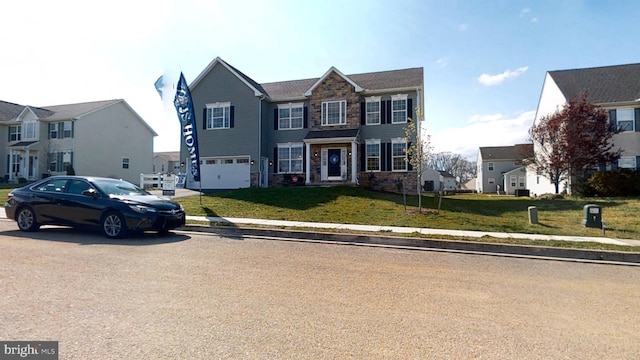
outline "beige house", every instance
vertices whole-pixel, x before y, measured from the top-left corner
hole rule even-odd
[[[4,149],[6,156],[0,156],[0,173],[4,172],[4,178],[8,181],[35,180],[48,175],[65,174],[71,170],[80,175],[92,175],[119,178],[132,182],[138,182],[141,173],[149,173],[152,167],[154,130],[122,99],[42,107],[29,106],[0,101],[0,149]]]
[[[155,152],[153,158],[153,173],[170,173],[177,174],[181,172],[180,151],[175,151],[173,152]]]

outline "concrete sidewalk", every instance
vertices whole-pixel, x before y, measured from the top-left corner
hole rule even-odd
[[[188,220],[205,222],[222,223],[228,223],[238,225],[258,225],[272,227],[315,228],[320,229],[351,230],[377,233],[382,232],[401,234],[410,234],[415,233],[431,235],[473,238],[480,238],[486,236],[497,238],[511,239],[548,240],[583,242],[594,242],[626,246],[640,246],[640,240],[616,239],[604,237],[588,237],[511,233],[441,229],[421,228],[347,224],[291,221],[258,219],[217,217],[187,216]]]

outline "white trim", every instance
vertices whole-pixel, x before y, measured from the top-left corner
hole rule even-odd
[[[380,125],[382,116],[381,111],[381,97],[379,96],[371,96],[373,97],[369,97],[365,98],[365,125]],[[378,121],[376,122],[370,122],[369,119],[368,103],[377,103],[378,105],[378,112],[377,110],[378,117]],[[376,112],[371,112],[372,115]]]
[[[245,84],[249,88],[254,91],[254,96],[263,96],[264,94],[256,88],[224,61],[220,57],[216,57],[196,78],[192,83],[188,85],[191,91],[195,88],[204,77],[218,64],[220,64],[226,68],[230,72]]]
[[[380,172],[381,170],[381,163],[382,159],[381,148],[381,139],[366,139],[365,142],[365,167],[365,172]],[[374,145],[378,145],[378,169],[369,169],[368,166],[368,161],[369,155],[367,146],[371,144]]]
[[[396,124],[407,123],[408,115],[408,95],[406,94],[399,94],[395,95],[391,95],[391,122],[392,124]],[[395,121],[394,118],[394,112],[393,105],[394,101],[404,101],[405,103],[405,111],[404,109],[405,116],[403,117],[404,121]],[[398,110],[399,113],[402,110]]]
[[[231,102],[218,102],[212,103],[205,104],[206,112],[206,116],[204,120],[205,124],[205,130],[210,130],[227,129],[231,128],[231,116],[230,112]],[[214,126],[212,113],[214,109],[217,109],[222,107],[223,111],[222,121],[223,121],[222,127],[216,127]],[[225,125],[225,119],[228,117],[229,122]],[[209,117],[211,111],[211,123],[209,123],[210,118]]]
[[[322,101],[321,106],[321,126],[336,126],[343,125],[347,124],[347,104],[346,100],[329,100],[325,101]],[[328,124],[328,105],[331,103],[338,103],[340,104],[339,108],[339,112],[340,122],[335,124]],[[343,110],[343,103],[344,105],[344,113]],[[324,109],[326,104],[326,110]]]
[[[304,152],[305,146],[303,142],[291,142],[287,143],[281,143],[275,144],[278,150],[278,154],[277,161],[274,165],[276,174],[297,174],[302,173],[304,165]],[[285,148],[289,150],[289,158],[285,160],[289,161],[289,171],[285,172],[280,172],[279,167],[279,162],[281,161],[280,152],[280,148]],[[301,148],[301,156],[300,160],[291,158],[291,152],[292,148]],[[292,161],[300,161],[300,171],[291,171]]]
[[[340,72],[339,70],[332,66],[329,70],[312,85],[304,94],[306,97],[311,96],[313,91],[320,83],[324,81],[327,76],[332,72],[334,72],[337,74],[350,84],[355,87],[355,92],[361,92],[365,90],[349,78]]]
[[[277,118],[278,124],[278,130],[298,130],[304,128],[304,102],[296,102],[298,103],[277,104],[278,114]],[[291,110],[299,108],[302,110],[301,118],[301,122],[299,127],[292,127],[292,121]],[[289,127],[287,128],[282,128],[280,125],[280,109],[285,109],[289,110],[289,119],[288,117]]]
[[[406,138],[392,138],[391,141],[391,164],[390,164],[392,173],[393,172],[404,172],[408,171],[408,165],[409,165],[407,160],[408,150],[408,142]],[[394,158],[400,158],[400,156],[394,156],[393,153],[393,145],[396,144],[404,144],[405,146],[405,155],[404,153],[405,164],[404,169],[395,169],[394,162]]]

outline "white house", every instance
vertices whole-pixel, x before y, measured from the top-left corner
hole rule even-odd
[[[622,131],[613,138],[615,147],[622,150],[622,156],[616,164],[602,164],[600,169],[625,168],[636,169],[640,168],[640,64],[622,65],[578,69],[551,71],[546,73],[535,118],[534,125],[538,124],[542,118],[559,110],[571,99],[578,98],[586,91],[590,102],[601,106],[608,112],[610,123]],[[527,186],[533,194],[553,193],[556,189],[549,179],[531,169],[527,173]],[[570,184],[565,180],[560,187],[560,191],[565,190],[570,192]],[[534,151],[541,145],[534,144]]]
[[[422,171],[421,179],[423,183],[422,182],[422,187],[424,191],[429,191],[454,190],[458,189],[456,178],[448,172],[429,168]]]
[[[20,179],[35,180],[47,175],[66,174],[71,168],[79,175],[92,175],[119,178],[138,183],[141,173],[149,173],[152,169],[153,147],[153,138],[158,135],[123,99],[101,101],[42,107],[29,106],[0,101],[0,149],[5,150],[6,156],[0,156],[0,169],[4,169],[5,178],[9,181],[16,181]]]

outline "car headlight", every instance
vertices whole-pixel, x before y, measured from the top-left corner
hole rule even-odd
[[[158,211],[155,208],[147,206],[141,205],[129,205],[132,210],[139,213],[154,213]]]

